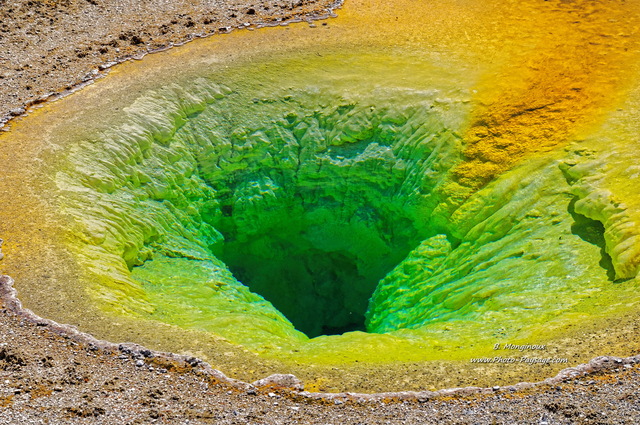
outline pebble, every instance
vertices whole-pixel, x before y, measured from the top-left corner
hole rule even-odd
[[[297,390],[304,390],[304,386],[301,380],[294,375],[290,374],[274,374],[259,380],[252,383],[253,386],[258,387],[267,387],[274,386],[278,388],[287,388]]]

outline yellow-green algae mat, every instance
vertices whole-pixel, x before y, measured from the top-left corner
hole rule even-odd
[[[220,35],[115,67],[107,78],[32,113],[0,138],[2,164],[0,198],[0,235],[6,240],[1,272],[12,276],[24,305],[39,314],[111,341],[132,341],[154,349],[196,355],[229,375],[249,382],[275,372],[297,374],[310,390],[363,392],[428,389],[473,385],[487,386],[539,380],[599,355],[637,354],[638,274],[640,263],[639,128],[638,3],[618,1],[394,1],[386,2],[347,1],[336,19]]]

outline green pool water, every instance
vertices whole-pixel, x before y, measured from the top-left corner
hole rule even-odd
[[[122,123],[73,148],[64,171],[58,173],[59,186],[66,191],[66,211],[82,223],[86,245],[79,254],[88,268],[114,268],[112,278],[92,293],[105,310],[157,320],[180,327],[209,331],[254,350],[299,350],[316,344],[312,338],[329,334],[348,341],[359,332],[407,337],[459,339],[461,343],[495,340],[496,331],[518,339],[556,318],[574,311],[614,280],[612,262],[604,250],[603,225],[576,213],[564,162],[559,157],[536,158],[509,171],[467,198],[454,202],[452,169],[464,159],[462,137],[469,124],[472,78],[422,58],[391,58],[366,52],[356,57],[337,53],[317,59],[306,55],[227,70],[186,83],[169,85],[145,94],[123,111]],[[452,326],[459,329],[453,338],[446,333]]]
[[[635,140],[640,93],[628,83],[637,72],[630,43],[611,19],[634,18],[620,6],[584,17],[587,29],[613,33],[611,44],[593,45],[590,33],[575,31],[573,15],[585,6],[530,2],[446,2],[417,17],[411,1],[395,0],[393,4],[353,2],[325,26],[305,24],[218,36],[116,67],[108,77],[33,114],[4,138],[3,160],[15,164],[6,174],[0,197],[5,204],[29,205],[18,214],[0,211],[7,273],[14,276],[21,300],[36,313],[112,341],[132,341],[153,349],[198,356],[234,378],[252,381],[274,373],[295,373],[310,390],[379,391],[503,384],[548,378],[559,370],[604,354],[632,354],[638,345],[628,336],[637,314],[638,235]],[[482,364],[470,360],[513,353],[493,350],[504,343],[546,345],[545,353],[515,353],[567,359],[559,364]]]

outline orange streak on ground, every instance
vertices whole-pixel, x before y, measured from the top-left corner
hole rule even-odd
[[[543,10],[542,3],[537,17],[522,28],[523,32],[536,31],[536,45],[532,54],[511,63],[497,75],[486,76],[477,97],[477,106],[469,128],[464,137],[467,146],[464,154],[466,158],[453,172],[455,182],[464,188],[467,196],[494,178],[529,156],[558,148],[577,135],[581,129],[601,119],[603,110],[620,99],[619,92],[630,78],[628,65],[636,55],[638,19],[622,2],[575,1],[558,3],[556,7]],[[527,28],[537,22],[538,28]]]

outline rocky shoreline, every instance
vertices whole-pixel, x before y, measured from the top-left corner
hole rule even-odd
[[[633,424],[640,415],[639,358],[600,357],[585,365],[566,369],[557,376],[536,384],[524,383],[506,387],[457,389],[415,393],[353,394],[323,394],[303,392],[295,378],[282,376],[249,384],[233,380],[194,358],[154,352],[133,344],[103,343],[70,327],[41,318],[22,308],[8,278],[0,277],[0,424],[35,423],[186,423],[246,424],[337,423],[566,424]],[[35,0],[27,2],[8,1],[0,5],[0,99],[0,124],[7,131],[11,119],[25,114],[29,108],[82,86],[106,71],[113,64],[204,36],[240,28],[254,29],[262,25],[278,25],[288,20],[311,20],[330,15],[333,4],[325,1],[261,2],[234,1],[222,3],[174,1],[118,2],[95,0],[69,0],[58,2]]]

